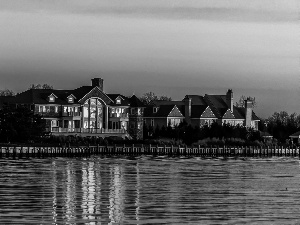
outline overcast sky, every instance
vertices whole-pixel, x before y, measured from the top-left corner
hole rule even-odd
[[[228,88],[233,89],[235,101],[238,101],[240,95],[255,96],[258,104],[256,111],[258,116],[266,117],[277,111],[300,112],[299,65],[299,42],[300,38],[298,21],[300,9],[298,0],[125,0],[0,0],[0,89],[8,88],[18,92],[25,90],[31,83],[48,83],[59,89],[75,88],[82,85],[89,85],[91,77],[104,77],[104,88],[107,93],[121,93],[127,95],[135,94],[139,95],[149,91],[170,96],[174,99],[181,99],[187,94],[225,94]]]

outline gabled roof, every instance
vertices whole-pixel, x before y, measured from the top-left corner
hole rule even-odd
[[[226,102],[226,95],[205,95],[206,99],[207,98],[209,102],[208,104],[210,103],[216,108],[223,108],[228,109],[228,106]]]
[[[289,137],[294,138],[300,138],[300,131],[299,131],[295,133],[289,136]]]
[[[75,96],[72,94],[71,94],[67,96],[67,98],[71,97],[75,99],[77,99],[76,96]]]
[[[158,110],[155,114],[153,111],[153,108],[157,106],[149,105],[151,106],[147,106],[144,111],[144,117],[163,117],[167,118],[169,115],[173,117],[173,116],[176,117],[184,117],[182,113],[178,108],[176,105],[163,105],[159,106]],[[170,115],[170,114],[174,109],[177,110],[176,116],[174,115]],[[180,115],[178,114],[179,112],[180,114]]]
[[[173,108],[168,115],[168,117],[182,117],[183,118],[184,117],[182,113],[180,111],[176,105],[175,104]]]
[[[217,118],[211,109],[208,105],[206,106],[199,105],[193,106],[192,104],[192,109],[191,118],[193,119],[210,118]]]
[[[261,137],[266,137],[264,138],[273,137],[271,134],[265,131],[263,132],[264,131],[259,131]]]
[[[101,94],[101,98],[107,103],[109,103],[113,101],[104,93],[97,87],[87,86],[83,86],[74,90],[66,90],[44,89],[30,89],[19,94],[17,94],[14,100],[15,103],[36,104],[49,104],[48,97],[52,94],[56,96],[55,102],[51,103],[54,104],[60,104],[64,105],[73,104],[81,104],[80,100],[81,100],[93,91]],[[74,103],[68,103],[68,96],[70,96],[71,95],[75,96],[74,97]]]
[[[231,111],[230,109],[227,109],[224,114],[223,113],[222,119],[236,119],[234,115]],[[222,111],[224,110],[223,108]]]
[[[134,95],[132,95],[129,99],[130,107],[137,107],[142,108],[147,107]]]
[[[52,97],[59,98],[53,93],[52,93],[47,97],[54,96]]]
[[[52,104],[69,104],[67,101],[67,96],[71,95],[71,90],[61,90],[43,89],[31,89],[16,95],[15,99],[15,103],[36,104],[49,104],[48,97],[52,94],[56,96],[55,102]]]
[[[98,86],[83,86],[79,88],[74,90],[73,93],[78,99],[78,101],[81,105],[82,104],[88,99],[92,97],[96,97],[101,98],[105,105],[106,104],[110,104],[114,101],[106,95]]]
[[[238,107],[234,106],[234,110],[233,112],[236,118],[239,119],[245,119],[245,115],[246,109],[242,107]],[[256,115],[252,109],[252,120],[260,120],[260,118],[256,116]]]
[[[130,103],[129,98],[126,97],[120,94],[107,94],[108,97],[114,101],[109,105],[118,106],[130,106]],[[116,101],[119,97],[121,100],[121,104],[117,104]]]

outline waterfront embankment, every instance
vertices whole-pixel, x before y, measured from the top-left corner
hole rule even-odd
[[[284,147],[276,146],[272,147],[242,146],[234,147],[230,146],[216,147],[207,147],[198,146],[196,147],[182,146],[150,145],[122,145],[102,146],[98,145],[96,146],[87,146],[65,147],[30,147],[26,146],[0,147],[0,158],[13,158],[11,159],[26,158],[65,157],[90,157],[94,155],[103,155],[112,156],[125,155],[131,156],[150,155],[157,156],[161,155],[168,156],[179,156],[211,158],[224,157],[224,158],[231,157],[300,157],[299,151],[299,147],[294,146],[288,147]]]

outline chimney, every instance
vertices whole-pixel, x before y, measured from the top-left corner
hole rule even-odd
[[[191,111],[192,99],[187,96],[184,98],[185,106],[185,118],[187,123],[190,124],[191,122]]]
[[[252,116],[253,104],[252,100],[249,98],[248,97],[245,101],[245,126],[247,127],[251,127]]]
[[[228,89],[227,93],[226,94],[226,102],[228,107],[231,111],[232,113],[233,111],[233,93],[232,89]]]
[[[103,79],[101,78],[93,78],[92,80],[91,78],[92,84],[92,86],[95,87],[95,86],[99,87],[100,90],[103,91]]]

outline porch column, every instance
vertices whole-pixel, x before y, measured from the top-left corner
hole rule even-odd
[[[105,114],[105,129],[108,129],[108,117],[109,119],[108,110],[108,106],[105,106],[105,111],[106,109]]]

